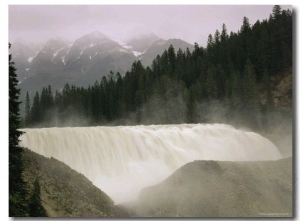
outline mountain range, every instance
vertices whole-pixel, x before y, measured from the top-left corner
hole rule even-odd
[[[134,61],[140,60],[144,67],[150,66],[157,55],[161,54],[172,44],[176,52],[181,48],[184,52],[188,47],[191,51],[194,46],[180,39],[172,39],[164,40],[153,34],[149,34],[136,37],[120,43],[112,40],[103,34],[96,31],[83,36],[73,42],[69,42],[60,38],[52,38],[43,45],[36,45],[22,42],[22,41],[13,42],[10,51],[17,70],[16,72],[19,80],[19,86],[21,90],[21,101],[24,101],[27,90],[32,97],[36,91],[40,91],[44,87],[51,85],[53,92],[56,90],[61,90],[63,86],[67,83],[85,87],[93,84],[97,81],[100,82],[103,76],[108,75],[110,71],[119,72],[123,77],[130,69]]]

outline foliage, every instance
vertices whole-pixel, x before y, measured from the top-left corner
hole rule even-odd
[[[20,102],[18,101],[19,97],[20,91],[17,87],[18,83],[17,76],[15,72],[16,70],[12,61],[12,57],[13,56],[9,55],[9,216],[12,217],[44,216],[46,216],[45,209],[41,206],[39,184],[35,184],[34,192],[30,199],[30,203],[28,203],[28,183],[24,181],[23,176],[24,167],[23,154],[24,149],[19,146],[19,138],[22,133],[19,129],[20,125],[19,106]],[[31,122],[30,101],[28,93],[26,99],[26,112],[25,123],[30,124]],[[10,49],[10,43],[9,46]]]
[[[211,104],[218,102],[227,108],[222,119],[240,119],[245,116],[242,123],[256,129],[262,129],[261,118],[266,109],[270,112],[273,107],[270,98],[270,78],[279,75],[292,66],[292,13],[288,10],[281,10],[280,6],[275,6],[269,20],[258,21],[251,26],[248,18],[244,16],[240,32],[227,34],[226,24],[222,25],[222,31],[216,30],[214,35],[209,34],[206,48],[201,47],[196,43],[192,52],[188,49],[175,52],[172,45],[160,55],[154,59],[151,67],[143,67],[140,61],[133,62],[131,70],[122,77],[120,73],[111,72],[93,85],[86,88],[66,84],[61,92],[56,91],[54,98],[49,86],[43,89],[40,95],[36,93],[29,115],[32,117],[29,126],[59,126],[63,125],[74,126],[110,124],[142,124],[198,122],[204,123],[216,121],[211,117]],[[267,92],[268,100],[267,104],[260,104],[257,84],[263,85]]]
[[[47,217],[47,214],[44,208],[41,203],[40,192],[40,187],[38,179],[36,179],[34,183],[34,188],[33,193],[30,198],[29,201],[29,216],[32,217]]]
[[[9,217],[24,217],[28,216],[28,213],[26,205],[26,184],[23,179],[22,176],[23,169],[22,154],[23,149],[18,145],[19,141],[19,136],[23,133],[18,130],[20,126],[19,106],[20,102],[18,100],[20,92],[17,88],[18,81],[17,76],[15,72],[14,62],[11,61],[12,57],[13,56],[9,55]],[[9,46],[10,49],[10,43]]]

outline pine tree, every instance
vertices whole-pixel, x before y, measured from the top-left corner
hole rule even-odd
[[[241,28],[241,33],[246,33],[250,31],[251,29],[249,21],[250,20],[246,17],[244,17],[243,20],[243,24]]]
[[[27,91],[26,95],[25,108],[25,127],[29,127],[31,122],[30,111],[30,107],[31,107],[29,94]]]
[[[47,111],[47,105],[48,107],[47,100],[47,90],[44,86],[42,90],[40,97],[39,106],[40,117],[41,115],[40,119],[42,122],[47,119],[46,113]]]
[[[38,125],[36,124],[40,123],[41,118],[41,114],[40,109],[41,109],[40,104],[40,97],[38,92],[37,91],[34,97],[33,102],[31,109],[30,116],[31,114],[31,121],[33,125]]]
[[[263,75],[263,83],[266,90],[266,105],[268,110],[271,110],[274,106],[274,105],[273,101],[272,96],[271,82],[270,77],[268,72],[265,68]]]
[[[40,187],[38,179],[36,179],[34,183],[34,188],[33,193],[29,200],[29,216],[32,217],[47,217],[47,215],[46,211],[43,206],[41,202],[40,191]]]
[[[220,40],[222,44],[225,44],[226,40],[227,42],[228,37],[226,25],[223,23],[222,28],[222,30]]]
[[[50,111],[54,106],[54,100],[52,92],[51,85],[48,85],[47,92],[47,106]]]
[[[272,18],[273,18],[277,19],[281,14],[282,13],[281,8],[279,5],[275,5],[273,8],[272,13]]]
[[[88,88],[77,88],[73,85],[66,85],[61,93],[57,93],[54,100],[55,109],[59,116],[58,121],[68,117],[71,111],[80,112],[80,116],[89,118],[94,124],[98,124],[126,117],[133,113],[138,113],[141,117],[137,119],[143,120],[145,112],[151,113],[156,122],[166,116],[167,111],[171,112],[164,122],[175,122],[178,111],[174,111],[173,101],[176,96],[184,98],[185,106],[191,112],[187,114],[189,122],[193,122],[198,119],[205,120],[205,103],[217,100],[227,104],[229,98],[232,113],[241,113],[241,118],[248,117],[250,122],[258,125],[260,121],[258,116],[263,109],[258,94],[257,86],[264,86],[264,70],[271,77],[291,68],[292,64],[292,13],[288,10],[281,10],[280,6],[276,6],[269,20],[257,21],[252,27],[248,18],[244,17],[241,30],[236,33],[227,34],[226,25],[222,25],[222,31],[216,30],[214,35],[209,34],[206,48],[199,47],[195,42],[194,51],[179,49],[176,54],[172,46],[154,59],[151,67],[143,68],[140,61],[133,62],[131,71],[127,71],[123,78],[119,73],[118,77],[112,72],[103,78],[100,85],[98,83]],[[38,107],[48,105],[46,109],[51,109],[51,88],[47,88],[46,92],[42,92],[40,102],[35,98],[31,113]],[[167,107],[162,110],[145,110],[149,101],[158,108],[164,105]],[[37,111],[31,117],[38,118]],[[155,113],[159,113],[159,117],[155,117]],[[44,116],[46,120],[52,118]],[[147,123],[154,123],[149,119]],[[233,119],[236,114],[231,114]],[[139,112],[142,108],[144,112]],[[192,110],[196,107],[197,111]],[[184,89],[180,88],[182,84]]]
[[[214,40],[211,34],[209,34],[207,42],[207,47],[212,47],[214,43]]]
[[[21,136],[22,132],[18,130],[20,125],[19,108],[20,103],[18,100],[20,91],[17,87],[18,82],[16,72],[15,74],[16,69],[14,66],[14,62],[11,61],[12,57],[9,54],[9,217],[24,217],[28,216],[28,212],[26,204],[26,195],[27,193],[25,188],[26,184],[22,177],[22,173],[24,169],[23,165],[22,156],[23,148],[19,146],[19,137]],[[10,49],[10,43],[9,46]]]
[[[211,67],[207,72],[207,77],[205,83],[205,90],[207,97],[209,100],[216,99],[218,95],[217,77],[217,73],[216,75],[217,70],[216,70],[215,66],[211,66]]]
[[[243,79],[243,89],[242,94],[243,92],[244,105],[244,109],[248,117],[249,123],[249,124],[253,124],[251,126],[256,129],[261,129],[262,125],[261,124],[261,118],[260,105],[259,98],[256,81],[256,75],[254,71],[253,65],[249,59],[248,58],[245,67]]]
[[[175,69],[176,61],[175,49],[174,49],[173,45],[170,45],[167,52],[168,54],[169,66],[170,64],[171,69],[171,73],[173,73]]]

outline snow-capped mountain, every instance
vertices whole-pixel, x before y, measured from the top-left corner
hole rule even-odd
[[[68,42],[59,38],[53,38],[48,41],[40,51],[33,56],[29,57],[27,60],[30,64],[30,68],[29,72],[31,76],[46,75],[53,75],[57,74],[62,71],[63,67],[63,63],[61,57],[68,51],[70,46]]]
[[[15,66],[17,70],[17,74],[18,76],[19,82],[21,82],[30,75],[29,72],[31,66],[29,57],[30,58],[31,58],[36,54],[37,54],[40,49],[40,45],[36,45],[31,43],[20,41],[22,40],[18,40],[14,42],[13,42],[10,49],[10,53],[12,54],[12,59],[15,63]]]
[[[21,81],[20,86],[23,96],[27,91],[32,92],[37,91],[46,86],[51,85],[53,90],[59,90],[67,83],[74,84],[80,86],[87,86],[94,83],[96,80],[100,81],[103,76],[108,74],[111,70],[115,72],[119,71],[122,74],[129,70],[132,64],[136,59],[132,52],[124,48],[120,45],[99,32],[95,32],[85,35],[78,39],[72,44],[61,39],[55,38],[48,41],[40,51],[36,53],[32,53],[25,59],[28,65],[28,69],[27,78]]]
[[[135,56],[128,50],[124,48],[116,42],[110,39],[101,33],[97,32],[93,32],[93,33],[86,35],[75,41],[70,50],[68,54],[66,55],[65,60],[67,71],[71,71],[75,74],[80,75],[93,75],[97,74],[103,76],[109,73],[111,69],[114,72],[118,71],[124,73],[128,70],[135,59]],[[99,81],[100,79],[96,79]]]
[[[141,60],[144,66],[151,66],[152,62],[158,54],[161,54],[172,44],[176,52],[180,48],[185,51],[186,47],[192,49],[192,45],[178,39],[163,40],[152,34],[140,36],[122,43],[118,43],[112,40],[100,32],[93,32],[83,36],[72,43],[66,41],[60,38],[52,38],[37,50],[36,47],[24,44],[13,44],[10,52],[13,56],[13,60],[17,68],[17,74],[19,78],[19,86],[21,89],[21,101],[23,101],[27,90],[32,96],[35,91],[39,91],[44,87],[51,85],[53,92],[56,90],[61,90],[66,83],[87,87],[89,85],[94,84],[96,80],[100,82],[103,76],[108,75],[110,71],[117,72],[123,75],[130,70],[134,61]]]

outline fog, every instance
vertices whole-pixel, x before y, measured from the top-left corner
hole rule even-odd
[[[133,216],[142,217],[210,217],[208,218],[218,217],[292,217],[293,212],[292,161],[291,157],[276,161],[246,162],[196,161],[187,164],[179,169],[165,180],[158,184],[141,190],[139,201],[123,205],[131,211]]]
[[[144,215],[148,213],[153,215],[152,211],[162,211],[147,204],[152,203],[166,207],[174,214],[173,204],[168,202],[173,200],[175,196],[184,200],[174,204],[178,210],[175,214],[184,216],[201,201],[194,202],[193,194],[205,197],[212,194],[212,200],[207,201],[211,205],[220,205],[215,199],[215,191],[206,192],[211,189],[210,185],[191,181],[173,188],[171,184],[170,192],[164,191],[165,195],[157,193],[156,186],[163,183],[174,173],[183,175],[181,167],[196,160],[213,160],[213,169],[214,177],[219,185],[223,185],[223,177],[225,186],[232,190],[245,182],[254,188],[256,193],[260,191],[260,197],[265,197],[273,202],[277,202],[277,195],[281,190],[271,190],[268,183],[270,179],[275,179],[279,182],[290,182],[285,178],[274,176],[275,172],[270,172],[270,166],[262,163],[233,165],[233,173],[226,174],[229,178],[217,173],[218,169],[214,165],[223,165],[223,161],[237,162],[246,161],[271,161],[292,156],[293,140],[292,141],[293,124],[291,111],[279,109],[263,116],[263,127],[254,129],[249,116],[232,110],[226,101],[195,102],[194,123],[187,124],[189,115],[185,86],[169,79],[163,95],[159,95],[159,91],[153,94],[149,101],[133,112],[116,121],[110,122],[102,122],[102,126],[94,127],[92,121],[79,115],[75,109],[68,108],[68,112],[64,113],[63,121],[54,112],[50,124],[52,128],[24,129],[25,133],[21,138],[21,145],[47,157],[53,157],[65,163],[88,178],[95,185],[110,196],[116,204],[125,204],[131,210],[133,206],[137,213]],[[279,166],[274,167],[280,175],[290,173],[292,169]],[[210,169],[201,166],[199,171],[206,172],[203,176],[209,174]],[[247,202],[249,193],[245,192],[243,200]],[[134,204],[134,200],[140,200],[140,208]],[[227,212],[225,206],[217,210]],[[240,176],[238,185],[233,180]],[[254,180],[263,179],[262,185]],[[222,171],[229,167],[225,162]],[[288,194],[283,196],[285,200],[290,198]],[[227,211],[235,211],[238,206]],[[290,206],[290,201],[283,205]],[[193,177],[192,172],[186,175]],[[185,185],[193,185],[192,189]],[[187,200],[190,196],[192,201]],[[152,190],[154,194],[152,199]],[[227,203],[223,205],[232,205]]]
[[[231,31],[236,32],[240,29],[244,16],[248,17],[250,24],[254,24],[258,20],[268,19],[269,15],[272,11],[273,5],[72,5],[9,5],[9,40],[13,41],[17,39],[22,39],[31,42],[43,42],[48,40],[49,38],[58,37],[64,38],[72,42],[78,38],[93,31],[99,31],[116,41],[120,42],[138,35],[149,33],[153,33],[164,39],[175,38],[179,38],[193,44],[196,42],[205,47],[207,42],[208,35],[215,33],[216,29],[220,30],[224,22],[226,24],[228,33]],[[292,7],[283,5],[282,9],[292,9]]]
[[[293,121],[292,110],[279,108],[267,113],[256,113],[260,116],[253,115],[253,113],[232,108],[229,102],[216,100],[209,101],[196,101],[193,105],[193,112],[189,107],[187,89],[184,84],[175,81],[168,78],[160,81],[162,91],[155,91],[145,104],[138,108],[134,111],[124,115],[117,119],[112,121],[105,120],[103,116],[99,123],[96,123],[92,120],[73,107],[68,107],[62,112],[48,110],[45,114],[47,121],[39,125],[33,125],[38,128],[49,127],[79,127],[102,126],[114,127],[117,126],[162,125],[185,124],[189,123],[218,124],[223,124],[230,125],[241,131],[254,132],[259,134],[269,139],[276,145],[280,152],[285,157],[292,156],[293,148]]]
[[[182,166],[195,160],[238,161],[253,161],[276,160],[281,159],[282,155],[273,143],[256,133],[240,131],[228,125],[222,124],[185,124],[171,125],[132,126],[102,127],[75,127],[55,128],[25,129],[21,139],[20,145],[46,157],[53,157],[65,163],[88,178],[98,187],[110,196],[117,204],[129,201],[136,200],[141,189],[161,182]]]

